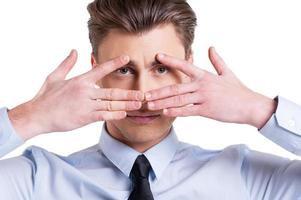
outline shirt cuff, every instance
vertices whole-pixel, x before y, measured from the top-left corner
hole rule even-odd
[[[259,131],[263,135],[275,143],[279,145],[289,151],[297,155],[301,155],[301,106],[294,103],[282,97],[279,96],[274,99],[278,101],[278,103],[276,111],[269,120]]]
[[[7,112],[7,108],[0,108],[0,158],[16,148],[21,145],[25,142],[15,131],[8,116]]]

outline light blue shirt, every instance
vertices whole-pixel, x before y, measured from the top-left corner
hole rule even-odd
[[[266,200],[296,200],[301,199],[301,161],[294,161],[284,158],[251,150],[246,145],[233,145],[221,150],[208,150],[179,141],[173,128],[171,128],[170,133],[165,139],[144,153],[150,162],[152,168],[149,178],[151,188],[155,200]],[[0,161],[0,200],[7,200],[89,200],[111,199],[118,200],[126,200],[132,189],[129,173],[136,158],[140,153],[111,137],[107,131],[104,124],[98,144],[65,157],[57,155],[39,147],[31,146],[20,156]],[[301,155],[301,107],[283,98],[279,97],[277,111],[260,131],[265,136],[293,153]],[[15,132],[7,116],[6,109],[1,109],[0,114],[0,153],[2,156],[23,143],[23,142]]]

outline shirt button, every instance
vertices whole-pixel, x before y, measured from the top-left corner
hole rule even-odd
[[[288,121],[288,125],[291,127],[294,127],[296,123],[295,120],[291,119]]]

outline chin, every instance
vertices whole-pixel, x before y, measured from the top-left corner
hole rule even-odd
[[[113,121],[108,122],[109,130],[110,134],[114,136],[118,139],[121,139],[128,143],[148,143],[156,141],[158,141],[158,142],[166,136],[170,129],[175,118],[166,117],[161,115],[159,117],[146,123],[143,123],[149,120],[145,119],[140,119],[141,121],[140,122],[138,118],[138,123],[130,117],[126,117],[125,119]]]

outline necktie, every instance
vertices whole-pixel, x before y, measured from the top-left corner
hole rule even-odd
[[[128,200],[154,200],[153,196],[151,192],[150,185],[148,180],[149,174],[151,167],[150,163],[144,155],[139,155],[135,161],[135,162],[131,171],[130,176],[132,180],[133,184],[133,190],[130,195]]]

